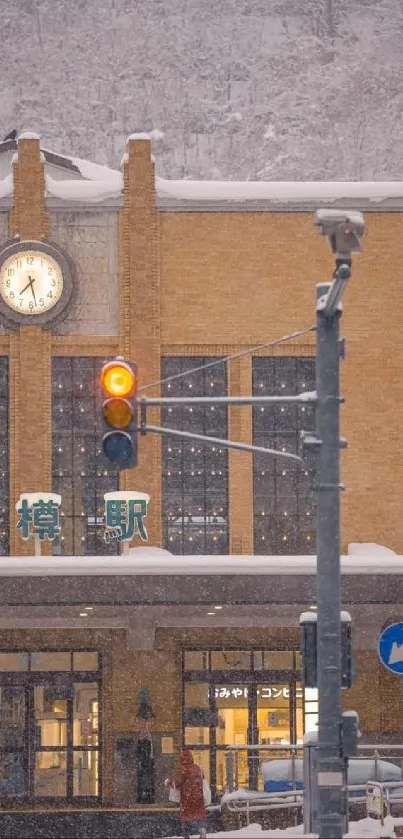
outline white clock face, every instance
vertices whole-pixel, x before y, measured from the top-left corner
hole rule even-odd
[[[29,250],[17,252],[4,261],[1,267],[0,274],[0,293],[4,301],[11,309],[24,315],[40,315],[52,309],[60,299],[63,292],[63,276],[60,266],[50,255],[42,251]]]

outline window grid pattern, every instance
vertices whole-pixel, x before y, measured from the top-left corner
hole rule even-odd
[[[316,553],[315,509],[312,475],[297,461],[258,453],[254,458],[254,546],[256,554],[279,555],[303,555]],[[315,413],[313,405],[307,404],[266,405],[253,407],[253,443],[257,445],[302,455],[300,432],[314,430]],[[283,357],[253,358],[253,395],[294,395],[315,390],[315,359],[311,357]],[[304,451],[303,455],[310,467],[314,468],[314,457]]]
[[[52,361],[52,488],[62,496],[61,515],[61,534],[59,544],[54,543],[54,552],[70,555],[94,555],[117,554],[118,546],[112,542],[108,544],[104,541],[104,493],[118,489],[118,473],[104,456],[101,448],[102,428],[101,406],[102,398],[101,390],[98,385],[100,372],[104,362],[101,358],[81,357],[54,357]]]
[[[164,435],[162,444],[163,448],[163,526],[165,547],[174,554],[224,554],[228,552],[228,457],[226,448],[196,441],[184,441]],[[228,427],[226,406],[199,406],[163,407],[162,412],[163,426],[226,439]],[[227,396],[227,376],[226,365],[221,363],[163,384],[163,396]],[[162,380],[213,361],[212,357],[170,357],[162,359]]]
[[[8,556],[10,552],[9,507],[9,399],[9,373],[8,358],[4,356],[0,358],[0,452],[1,458],[0,481],[0,555],[4,556]]]
[[[48,800],[55,802],[80,797],[81,801],[94,800],[102,795],[102,710],[101,703],[102,665],[100,652],[91,650],[48,650],[44,651],[0,650],[0,796],[3,801],[16,800],[20,802]]]

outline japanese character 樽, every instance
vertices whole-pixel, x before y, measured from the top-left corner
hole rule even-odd
[[[52,500],[47,501],[39,500],[32,505],[32,516],[33,530],[34,534],[38,536],[41,541],[47,538],[52,542],[60,533],[60,514],[59,505]]]

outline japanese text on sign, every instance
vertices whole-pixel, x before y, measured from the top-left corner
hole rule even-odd
[[[131,541],[137,533],[143,541],[147,541],[148,537],[145,523],[145,519],[147,515],[147,500],[133,498],[129,499],[109,498],[105,498],[105,530],[104,539],[108,544],[113,538],[122,541]]]
[[[214,687],[214,697],[217,699],[230,699],[231,697],[235,699],[247,698],[249,694],[249,690],[247,686],[240,686],[228,687]],[[261,697],[262,700],[289,699],[290,693],[288,686],[279,687],[271,686],[262,686],[261,688],[257,688],[257,695]],[[303,690],[299,685],[296,689],[296,698],[302,698],[303,694]]]
[[[27,540],[32,535],[36,536],[41,541],[46,540],[53,541],[60,535],[60,504],[52,498],[39,498],[35,500],[25,497],[21,497],[17,510],[19,517],[17,524],[17,529],[21,531],[22,539]]]

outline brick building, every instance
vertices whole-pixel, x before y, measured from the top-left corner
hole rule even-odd
[[[331,275],[331,257],[313,225],[313,211],[322,205],[353,207],[366,213],[367,236],[363,255],[355,260],[343,320],[348,355],[343,367],[343,433],[349,441],[341,466],[348,490],[343,499],[343,552],[351,542],[376,542],[403,554],[400,490],[403,462],[400,441],[403,399],[399,272],[403,246],[403,189],[400,184],[225,184],[164,181],[155,176],[150,144],[145,134],[129,138],[120,173],[45,150],[34,133],[0,144],[0,445],[4,466],[0,479],[1,570],[0,677],[2,704],[0,796],[7,800],[92,800],[98,796],[111,804],[163,801],[162,780],[172,768],[173,754],[183,742],[192,747],[218,793],[225,788],[225,747],[253,741],[282,744],[299,739],[316,714],[316,696],[304,696],[299,684],[298,616],[314,599],[315,508],[310,475],[287,462],[149,435],[139,440],[139,467],[118,477],[100,451],[98,372],[104,360],[120,354],[138,364],[141,389],[148,395],[240,395],[313,390],[315,373],[315,284]],[[387,570],[357,561],[344,576],[344,602],[353,614],[359,677],[345,701],[358,709],[366,738],[393,739],[401,728],[401,705],[394,677],[382,671],[375,650],[381,626],[402,616],[402,585],[397,561]],[[313,427],[312,407],[175,409],[162,411],[163,424],[296,452],[300,430]],[[148,519],[149,545],[123,559],[103,540],[103,493],[119,488],[146,491],[151,497]],[[23,541],[17,526],[16,503],[21,493],[40,491],[62,495],[61,539],[43,547],[44,558],[24,562],[33,552],[32,540]],[[133,775],[140,733],[152,738],[156,766],[155,793],[141,796]],[[24,290],[14,287],[20,259],[42,259],[51,281],[37,300],[30,274]],[[138,713],[139,692],[147,688],[155,716],[146,724]],[[242,783],[257,783],[253,767],[243,758]],[[254,555],[278,558],[252,567]],[[277,340],[296,331],[304,334],[285,341]]]

